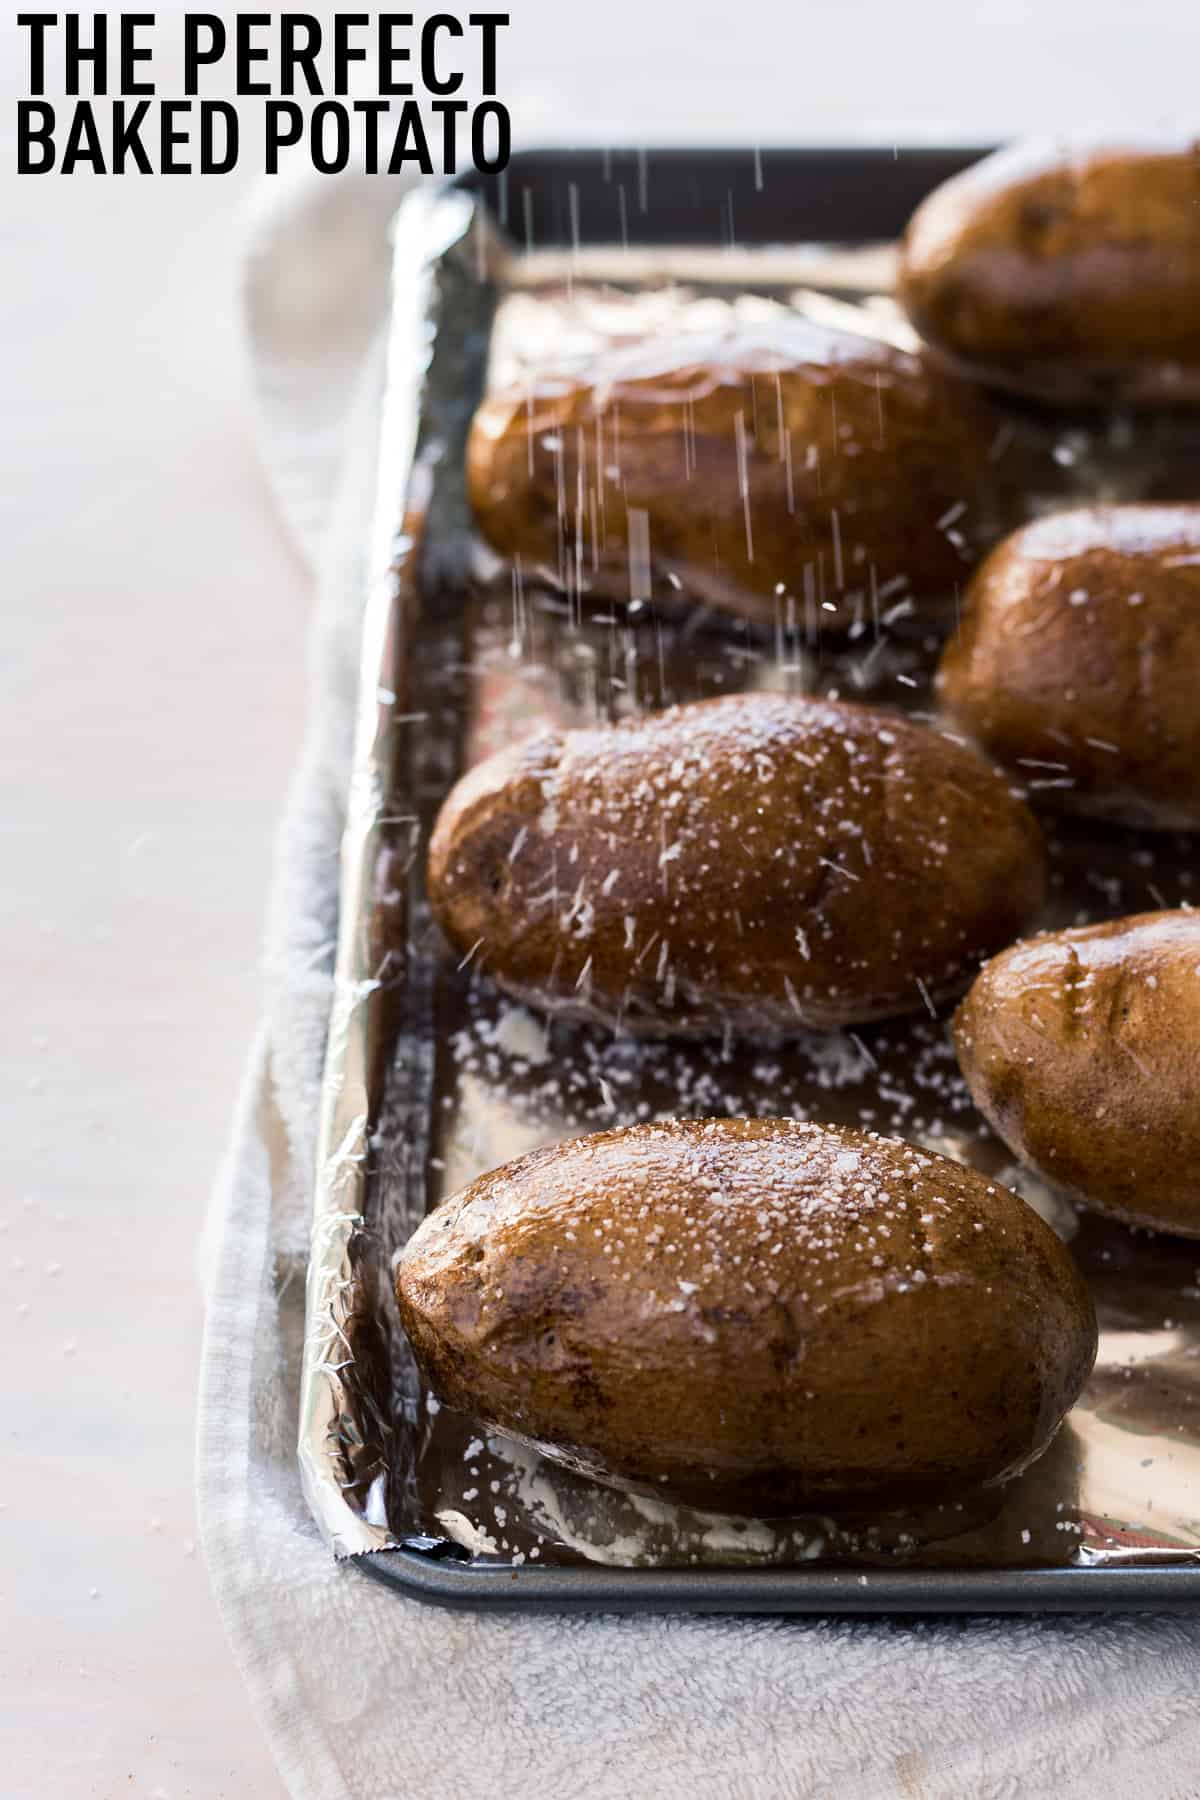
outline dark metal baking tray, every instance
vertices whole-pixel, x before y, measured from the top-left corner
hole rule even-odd
[[[338,970],[326,1074],[315,1229],[309,1279],[300,1461],[311,1507],[336,1552],[404,1591],[441,1604],[588,1609],[780,1612],[1068,1611],[1183,1608],[1200,1602],[1200,1392],[1190,1360],[1200,1354],[1200,1277],[1188,1248],[1088,1220],[1075,1244],[1110,1329],[1139,1336],[1137,1380],[1119,1361],[1100,1368],[1095,1396],[999,1517],[933,1536],[915,1557],[888,1538],[779,1539],[769,1550],[691,1522],[689,1544],[707,1544],[696,1566],[672,1566],[675,1519],[653,1521],[635,1547],[660,1566],[597,1563],[596,1521],[570,1535],[591,1500],[619,1546],[623,1500],[551,1470],[553,1531],[534,1540],[528,1517],[498,1544],[467,1519],[468,1481],[499,1477],[527,1499],[531,1479],[466,1422],[440,1417],[407,1363],[390,1296],[389,1259],[425,1208],[475,1170],[541,1140],[537,1059],[502,1007],[438,950],[423,903],[420,851],[438,802],[463,761],[487,748],[497,709],[572,711],[606,640],[580,632],[583,665],[552,663],[550,682],[525,646],[518,675],[504,665],[505,600],[471,572],[460,457],[467,425],[482,388],[497,308],[519,264],[548,258],[550,290],[589,280],[589,255],[619,246],[629,288],[660,265],[699,292],[737,291],[742,252],[762,250],[748,286],[773,293],[834,265],[796,247],[849,246],[843,271],[813,285],[850,292],[867,279],[853,267],[853,247],[893,240],[924,193],[983,153],[977,149],[539,151],[516,157],[502,177],[463,180],[440,197],[410,200],[398,224],[393,345],[380,461],[376,575],[367,611],[359,734],[343,864]],[[820,1110],[833,1117],[879,1087],[897,1100],[882,1128],[958,1132],[951,1146],[1009,1180],[1019,1178],[949,1086],[943,1025],[920,1019],[870,1034],[870,1064],[833,1080],[817,1052],[798,1074],[773,1068],[733,1078],[747,1110]],[[1085,894],[1100,912],[1186,899],[1192,871],[1186,849],[1085,830],[1058,834],[1059,918]],[[727,622],[712,629],[675,622],[649,681],[651,701],[709,690],[761,654]],[[1167,1527],[1147,1526],[1143,1496],[1124,1513],[1096,1512],[1076,1473],[1086,1449],[1174,1481]],[[1072,427],[1063,440],[1063,461],[1088,463],[1105,486],[1152,492],[1176,450],[1152,434],[1132,451],[1122,429],[1109,460]],[[669,1107],[677,1088],[696,1111],[718,1077],[713,1054],[678,1070],[665,1050],[622,1076]],[[555,1097],[553,1134],[611,1123],[589,1093]],[[896,685],[879,697],[919,710],[928,693],[900,652]],[[605,1072],[579,1037],[552,1045],[564,1067]],[[487,1118],[461,1170],[463,1118],[475,1103]]]

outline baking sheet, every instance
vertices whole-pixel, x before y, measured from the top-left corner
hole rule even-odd
[[[514,254],[467,194],[412,198],[399,220],[393,340],[380,475],[380,523],[364,653],[363,705],[344,861],[337,997],[331,1029],[309,1294],[300,1455],[313,1512],[338,1554],[370,1553],[372,1570],[441,1597],[732,1606],[1172,1603],[1200,1579],[1200,1447],[1196,1373],[1200,1342],[1200,1248],[1084,1219],[1012,1163],[969,1104],[940,1017],[924,1015],[769,1049],[639,1043],[540,1018],[504,998],[442,947],[424,906],[423,849],[441,798],[462,768],[540,722],[594,720],[702,694],[760,687],[839,694],[930,713],[931,646],[887,627],[834,647],[784,608],[773,636],[711,614],[577,607],[480,564],[467,527],[460,448],[488,363],[502,373],[551,342],[579,349],[648,320],[704,323],[715,308],[854,304],[868,330],[903,330],[887,307],[887,251],[674,252],[667,273],[632,248]],[[1095,1376],[1050,1453],[991,1501],[859,1521],[723,1519],[601,1489],[438,1408],[418,1382],[390,1298],[390,1261],[426,1210],[480,1172],[541,1143],[646,1117],[785,1113],[872,1126],[966,1160],[1018,1188],[1068,1236],[1096,1294],[1103,1335]],[[1187,902],[1194,877],[1186,840],[1059,825],[1050,830],[1055,876],[1049,924]],[[1013,429],[1051,436],[1059,492],[1142,493],[1191,476],[1174,445],[1141,441],[1122,424],[1096,431],[1017,419]]]

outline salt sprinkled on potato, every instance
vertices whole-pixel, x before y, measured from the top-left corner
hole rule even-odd
[[[433,909],[457,955],[529,1005],[640,1034],[778,1037],[912,1012],[961,991],[982,959],[1030,926],[1045,896],[1045,849],[1032,815],[975,753],[928,728],[874,708],[758,692],[692,703],[610,727],[541,734],[482,763],[459,782],[443,805],[430,845],[428,884]]]
[[[1096,1353],[1093,1302],[1067,1250],[1029,1206],[977,1172],[899,1140],[785,1119],[727,1119],[636,1125],[541,1150],[487,1174],[428,1215],[397,1261],[399,1311],[424,1377],[440,1401],[602,1482],[718,1510],[770,1514],[900,1506],[951,1498],[1014,1474],[1043,1451],[1086,1380]]]
[[[939,698],[949,716],[1026,784],[1034,801],[1135,826],[1200,830],[1200,505],[1130,505],[1069,510],[1028,525],[995,550],[971,579],[960,627],[944,652],[938,675]]]
[[[980,973],[955,1017],[954,1036],[959,1062],[975,1102],[1015,1155],[1092,1209],[1180,1235],[1200,1238],[1200,913],[1182,910],[1157,912],[1038,935],[995,958]]]
[[[646,601],[665,586],[764,624],[776,622],[782,593],[790,596],[809,626],[875,628],[901,603],[924,620],[953,618],[955,592],[975,557],[1023,514],[1026,457],[982,392],[906,350],[872,336],[834,330],[797,317],[723,332],[660,336],[592,358],[585,367],[550,368],[485,397],[472,423],[467,455],[468,488],[478,526],[492,547],[575,596],[591,591]]]

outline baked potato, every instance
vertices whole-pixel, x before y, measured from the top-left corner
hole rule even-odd
[[[987,557],[969,585],[961,626],[943,653],[937,683],[945,711],[992,756],[1029,782],[1037,801],[1135,826],[1200,829],[1200,506],[1129,506],[1078,509],[1045,518],[1016,533]]]
[[[941,186],[917,208],[904,239],[897,295],[920,335],[955,368],[989,382],[1062,404],[1195,405],[1200,399],[1200,145],[1186,137],[1085,144],[1035,143],[997,153]]]
[[[899,1140],[783,1119],[721,1119],[632,1126],[541,1150],[485,1175],[429,1215],[397,1259],[395,1292],[418,1367],[440,1401],[606,1484],[723,1511],[771,1514],[896,1506],[951,1498],[1012,1475],[1042,1452],[1082,1388],[1095,1358],[1096,1324],[1089,1292],[1062,1242],[1021,1199],[972,1170]]]
[[[910,595],[921,619],[953,617],[955,588],[981,549],[1018,521],[1026,477],[1024,457],[978,390],[888,343],[795,319],[777,325],[648,340],[490,394],[475,414],[467,450],[468,492],[481,533],[495,549],[575,595],[592,590],[643,601],[670,587],[769,626],[776,620],[783,591],[793,596],[813,627],[873,623]]]
[[[980,961],[1029,926],[1044,901],[1045,847],[1031,813],[975,753],[922,725],[871,707],[759,692],[694,702],[609,727],[541,733],[477,766],[452,788],[429,843],[428,890],[432,908],[454,950],[516,997],[545,1010],[647,1035],[746,1034],[773,1037],[902,1014],[961,991]]]
[[[1088,1207],[1133,1223],[1200,1238],[1200,913],[1183,910],[1150,913],[1036,936],[987,963],[958,1010],[952,1029],[959,1062],[975,1103],[1015,1155]]]

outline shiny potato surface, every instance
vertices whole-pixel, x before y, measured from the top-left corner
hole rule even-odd
[[[453,948],[510,993],[541,1009],[641,1034],[778,1036],[916,1011],[962,989],[982,958],[1013,940],[1036,916],[1045,892],[1044,846],[1033,816],[980,757],[927,727],[867,706],[749,693],[683,705],[612,727],[540,734],[481,763],[454,787],[441,810],[429,847],[428,886],[432,908]]]
[[[1024,145],[995,154],[940,187],[918,207],[905,236],[898,296],[921,336],[953,366],[987,381],[1067,404],[1197,405],[1200,401],[1200,144],[1166,136],[1135,142]]]
[[[1017,532],[986,558],[969,586],[960,627],[943,654],[937,683],[943,709],[993,757],[1034,786],[1037,802],[1137,826],[1200,830],[1200,506],[1130,506],[1080,509],[1050,516]]]
[[[777,618],[785,592],[813,622],[832,627],[874,621],[909,598],[922,618],[952,618],[955,589],[981,549],[1018,518],[1024,467],[986,399],[971,386],[890,344],[794,319],[775,326],[654,339],[598,357],[584,369],[552,370],[483,399],[468,444],[468,490],[480,531],[494,548],[574,594],[591,590],[646,600],[663,584],[768,625]]]
[[[954,1036],[959,1062],[977,1106],[1017,1156],[1089,1207],[1133,1223],[1200,1238],[1200,914],[1182,910],[1151,913],[1036,936],[991,960],[980,973],[956,1014]]]
[[[485,1175],[428,1216],[397,1260],[396,1283],[401,1316],[423,1375],[442,1402],[605,1483],[714,1509],[774,1514],[948,1499],[1016,1472],[1043,1450],[1084,1383],[1096,1353],[1096,1323],[1088,1291],[1061,1241],[1022,1200],[974,1171],[901,1141],[786,1119],[725,1119],[633,1126],[541,1150]]]

